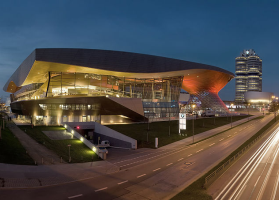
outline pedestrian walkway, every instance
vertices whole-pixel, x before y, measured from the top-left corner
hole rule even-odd
[[[44,146],[38,143],[23,131],[15,124],[11,121],[7,121],[7,126],[11,131],[19,140],[28,153],[37,165],[41,165],[60,164],[64,164],[67,163],[62,160],[62,163],[61,160],[56,154]]]
[[[11,120],[17,125],[31,125],[31,123],[26,120],[22,120],[14,118]]]

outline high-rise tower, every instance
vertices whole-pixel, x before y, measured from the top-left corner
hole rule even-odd
[[[258,55],[257,55],[253,49],[249,49],[251,50],[244,50],[239,57],[236,57],[235,59],[236,73],[235,71],[236,76],[235,101],[240,103],[245,101],[244,97],[244,93],[248,91],[256,91],[261,92],[262,90],[262,61]]]

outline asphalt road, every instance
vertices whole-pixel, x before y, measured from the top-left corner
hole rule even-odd
[[[166,150],[162,150],[145,155],[132,158],[114,164],[122,167],[119,172],[112,174],[101,174],[97,177],[55,186],[33,188],[21,189],[0,189],[0,199],[15,199],[20,200],[33,199],[40,200],[49,199],[53,200],[58,199],[98,199],[102,200],[109,199],[169,199],[202,175],[212,167],[222,160],[259,130],[263,125],[272,119],[272,116],[267,116],[260,120],[255,120],[237,127],[211,138],[190,146],[181,147],[178,149]]]
[[[272,128],[261,141],[258,142],[253,149],[252,149],[239,160],[237,164],[233,166],[224,174],[222,178],[215,183],[209,190],[209,193],[212,193],[214,199],[241,199],[250,200],[270,199],[272,200],[279,199],[278,185],[279,183],[279,124],[278,124]],[[218,190],[217,188],[221,188]]]

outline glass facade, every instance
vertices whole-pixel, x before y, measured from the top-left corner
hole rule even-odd
[[[183,76],[160,78],[132,78],[86,73],[51,72],[49,72],[47,82],[42,84],[28,96],[22,95],[22,98],[33,99],[59,97],[75,97],[98,96],[132,98],[141,98],[143,103],[144,115],[148,118],[155,118],[174,117],[178,116],[179,110],[178,102]],[[46,110],[58,109],[67,110],[88,110],[95,109],[96,105],[78,105],[80,104],[70,105],[40,104],[41,109]]]

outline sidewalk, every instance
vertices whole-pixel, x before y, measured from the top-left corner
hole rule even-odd
[[[53,165],[27,166],[22,165],[18,165],[4,164],[0,163],[0,187],[9,188],[17,188],[36,187],[54,185],[59,184],[91,178],[102,175],[114,173],[119,171],[119,167],[107,161],[98,161],[96,162],[81,163],[75,164]],[[191,137],[182,140],[157,149],[150,149],[151,152],[156,151],[179,148],[193,142]],[[200,134],[195,136],[195,141],[197,141],[218,133],[225,130],[229,129],[231,125],[229,124]],[[15,125],[11,128],[15,133],[19,135],[21,141],[23,136],[28,143],[26,148],[30,148],[29,145],[36,145],[38,144],[31,144],[32,141],[28,139],[26,134],[22,131]],[[243,119],[233,123],[233,126],[236,126],[247,121],[247,119]],[[253,116],[249,118],[252,119],[258,116]],[[150,152],[147,149],[146,153]],[[21,131],[21,134],[17,133]]]
[[[65,183],[74,181],[87,179],[102,175],[107,174],[113,173],[119,171],[119,168],[105,161],[97,161],[99,162],[80,163],[76,164],[60,165],[50,165],[32,166],[16,165],[6,164],[0,163],[0,187],[9,188],[17,188],[36,187],[53,185]]]

